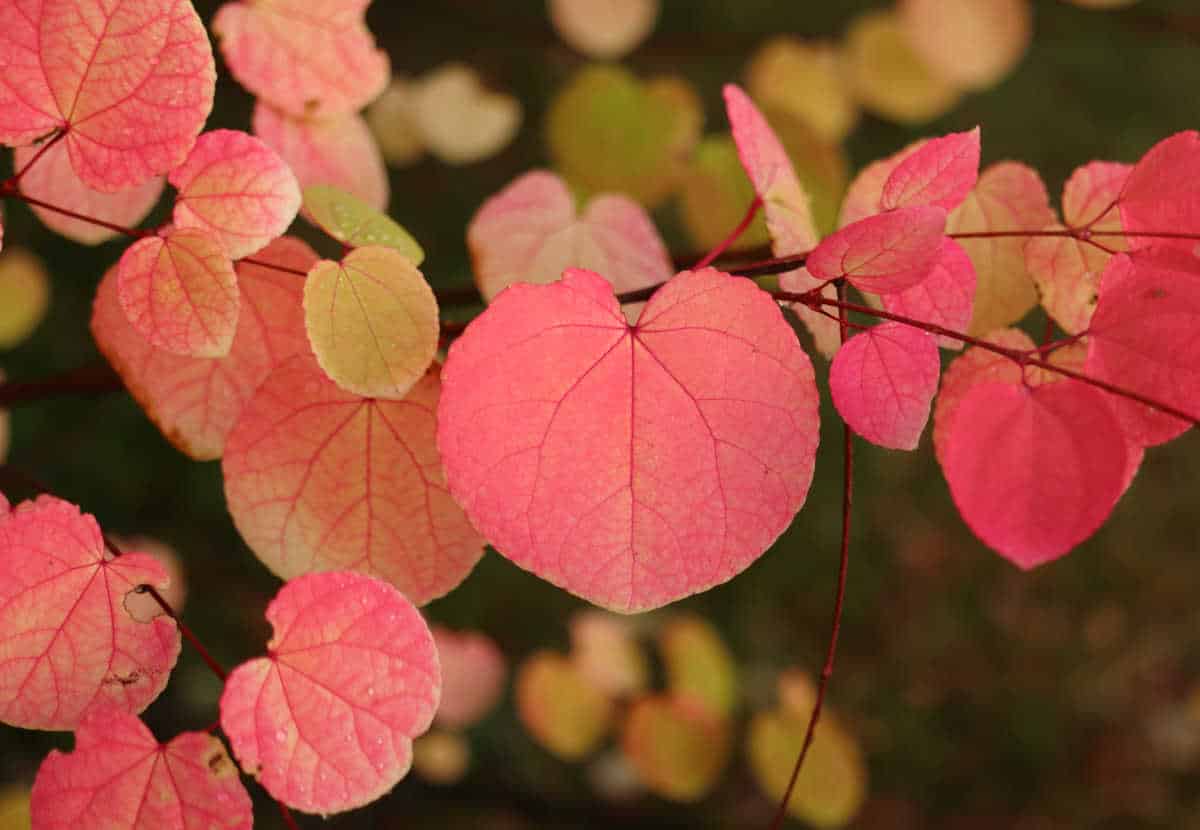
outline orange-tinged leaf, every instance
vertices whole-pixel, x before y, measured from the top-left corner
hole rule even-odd
[[[622,734],[623,751],[648,789],[664,798],[681,802],[692,802],[703,798],[716,783],[729,758],[731,746],[731,726],[726,720],[687,698],[661,695],[639,699],[630,710]]]
[[[589,57],[612,60],[620,58],[638,46],[652,32],[660,11],[660,0],[549,0],[549,15],[554,28],[568,45]]]
[[[862,808],[867,791],[867,768],[857,741],[846,729],[835,714],[828,711],[823,715],[787,808],[790,815],[823,830],[841,827],[850,823]],[[752,773],[768,799],[777,804],[786,791],[799,748],[803,743],[807,725],[808,713],[766,711],[756,714],[751,721],[747,735],[747,752]]]
[[[25,196],[66,207],[75,212],[94,217],[119,226],[135,227],[144,219],[160,198],[166,181],[162,176],[153,176],[137,186],[111,193],[94,190],[81,180],[71,165],[66,146],[60,142],[45,151],[41,158],[20,179],[20,190]],[[117,231],[67,216],[32,204],[33,211],[46,227],[72,240],[89,245],[95,245],[117,236]],[[15,169],[23,169],[42,148],[36,145],[16,148],[13,158]]]
[[[32,824],[30,809],[30,789],[28,784],[10,783],[0,790],[0,826],[7,830],[31,830]]]
[[[374,38],[362,19],[369,0],[268,0],[261,2],[228,2],[219,9],[212,22],[212,30],[219,40],[223,56],[234,77],[255,96],[294,116],[324,116],[357,111],[378,95],[389,82],[390,64],[386,53],[376,47]]]
[[[659,633],[659,646],[666,672],[668,688],[674,697],[689,699],[716,716],[724,717],[732,713],[738,702],[740,694],[740,683],[737,666],[733,656],[715,628],[700,617],[689,615],[673,618]]]
[[[287,115],[260,101],[255,107],[252,124],[254,134],[275,150],[291,169],[302,188],[320,184],[333,186],[355,195],[376,210],[385,210],[390,196],[388,176],[379,148],[364,119],[356,113],[350,113],[317,119],[303,119]]]
[[[434,730],[429,732],[415,740],[413,744],[413,771],[427,781],[443,785],[451,785],[461,780],[468,771],[471,761],[471,745],[465,737],[458,733]]]
[[[0,349],[7,349],[18,345],[27,339],[42,321],[48,308],[50,299],[50,282],[43,261],[27,249],[11,247],[0,256]]]
[[[119,303],[115,266],[99,283],[90,328],[98,346],[122,378],[127,388],[169,441],[195,460],[209,460],[221,457],[227,435],[250,396],[274,366],[293,355],[309,353],[301,303],[303,279],[294,274],[244,262],[236,265],[242,305],[232,346],[226,357],[214,359],[183,357],[151,346],[131,325]],[[285,237],[273,242],[258,255],[265,262],[304,272],[317,260],[315,253],[301,240]]]
[[[213,56],[204,28],[190,0],[146,0],[113,4],[91,0],[11,0],[0,6],[0,142],[15,146],[27,144],[55,129],[67,129],[65,141],[71,164],[80,178],[93,188],[109,192],[132,187],[179,164],[188,153],[211,109],[216,79]]]
[[[138,717],[106,705],[90,711],[76,732],[75,749],[69,753],[52,750],[40,767],[32,789],[31,808],[38,827],[48,830],[77,830],[81,828],[128,828],[132,830],[250,830],[253,821],[251,800],[219,738],[200,732],[186,732],[161,745]]]
[[[397,586],[411,600],[421,605],[448,592],[464,579],[483,553],[483,542],[445,488],[439,456],[434,444],[435,416],[441,382],[434,366],[403,400],[365,399],[344,391],[328,379],[312,357],[297,357],[273,371],[254,394],[228,438],[223,464],[227,502],[237,527],[253,551],[275,573],[286,579],[316,570],[355,569],[379,576]]]
[[[443,682],[441,701],[435,718],[436,724],[451,729],[462,729],[470,727],[487,715],[501,699],[507,674],[507,666],[503,655],[493,641],[483,633],[471,631],[457,631],[434,625],[431,629],[437,649]]]
[[[275,151],[258,139],[245,133],[229,130],[217,130],[202,134],[184,163],[171,171],[168,180],[178,191],[173,217],[178,228],[194,227],[209,230],[220,239],[229,257],[236,259],[255,253],[286,230],[298,212],[301,202],[301,193],[295,176]]]
[[[968,89],[984,89],[997,83],[1012,71],[1028,49],[1032,36],[1032,5],[1029,0],[958,0],[948,3],[943,0],[900,0],[899,16],[906,38],[922,61],[940,78]]]
[[[304,289],[305,322],[312,348],[322,368],[343,389],[365,396],[402,399],[423,375],[436,354],[439,334],[438,307],[432,290],[416,266],[396,249],[376,245],[357,248],[345,255],[339,264],[325,259],[310,268]]]
[[[432,636],[417,609],[391,585],[362,573],[336,572],[304,575],[285,584],[265,612],[275,634],[267,645],[267,655],[243,663],[230,673],[220,700],[221,723],[240,765],[276,799],[301,811],[326,814],[354,809],[383,796],[409,771],[413,738],[429,729],[440,698],[441,678]]]
[[[551,286],[515,285],[502,293],[450,348],[438,418],[438,439],[451,491],[495,548],[521,566],[595,603],[625,613],[657,607],[727,580],[756,560],[786,527],[807,496],[817,440],[816,393],[811,364],[771,297],[751,283],[710,268],[676,275],[650,299],[633,327],[627,323],[608,282],[593,272],[572,270]]]
[[[223,357],[229,353],[237,326],[240,298],[234,267],[217,238],[203,229],[171,228],[162,235],[143,238],[128,248],[119,261],[117,281],[120,303],[133,327],[153,346],[183,356],[207,358]]]
[[[164,689],[179,652],[180,638],[174,622],[162,615],[146,623],[135,620],[123,605],[125,597],[142,584],[166,587],[166,571],[148,555],[132,554],[114,559],[106,550],[96,520],[65,501],[43,495],[36,500],[17,505],[5,516],[0,515],[0,722],[31,729],[75,729],[89,706],[107,700],[127,711],[140,712]]]
[[[567,657],[548,651],[538,651],[521,664],[516,677],[514,690],[518,715],[523,725],[544,749],[565,760],[578,760],[592,753],[611,728],[613,716],[613,705],[609,698],[589,681]]]
[[[475,279],[485,300],[491,301],[501,290],[516,282],[545,284],[559,279],[566,268],[584,268],[604,275],[619,294],[666,281],[674,272],[666,248],[646,210],[630,198],[616,194],[603,194],[590,200],[582,216],[577,216],[574,200],[562,179],[547,171],[534,170],[521,176],[481,205],[468,227],[467,240],[474,264]]]
[[[1035,170],[1017,162],[1001,162],[990,166],[981,173],[975,188],[961,205],[949,214],[946,225],[947,234],[1003,231],[1040,230],[1054,221],[1045,187]],[[1037,303],[1037,294],[1024,261],[1024,236],[992,238],[965,238],[957,240],[967,252],[975,268],[977,283],[973,318],[968,331],[973,335],[980,335],[1020,320]]]

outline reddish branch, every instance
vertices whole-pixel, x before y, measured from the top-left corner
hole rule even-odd
[[[843,463],[842,526],[838,578],[830,632],[825,661],[819,680],[815,701],[807,726],[805,736],[783,796],[770,826],[770,830],[778,830],[782,827],[793,792],[805,760],[814,740],[829,682],[833,673],[844,603],[848,572],[849,544],[853,495],[853,434],[844,420],[842,424],[843,442]],[[847,341],[851,325],[848,320],[848,309],[845,302],[846,288],[844,281],[838,281],[837,286],[839,306],[840,339],[843,344]]]
[[[32,381],[15,381],[0,383],[0,407],[6,408],[66,395],[99,396],[122,390],[123,386],[121,379],[107,363],[95,363],[73,369],[48,377]]]
[[[730,247],[746,230],[754,219],[762,205],[762,197],[756,196],[749,205],[743,217],[735,228],[731,231],[729,235],[692,266],[695,271],[707,266]]]

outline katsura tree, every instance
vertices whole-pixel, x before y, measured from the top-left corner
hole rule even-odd
[[[772,125],[739,85],[723,88],[732,145],[752,193],[746,213],[708,253],[678,268],[645,207],[663,196],[648,173],[671,162],[682,128],[664,116],[665,141],[586,172],[587,201],[550,170],[526,171],[479,207],[465,233],[484,310],[453,322],[421,269],[438,269],[407,230],[385,215],[387,183],[360,110],[388,86],[389,63],[363,22],[366,2],[229,2],[210,20],[230,75],[257,98],[252,130],[206,129],[218,75],[207,28],[188,0],[0,0],[0,141],[14,149],[14,175],[0,183],[0,197],[29,205],[52,230],[85,243],[123,235],[129,243],[96,290],[90,332],[123,386],[173,444],[194,460],[219,460],[230,517],[250,549],[283,583],[265,613],[273,634],[258,656],[226,670],[179,616],[161,562],[105,535],[96,518],[27,471],[5,470],[15,487],[0,506],[0,721],[26,729],[74,731],[74,750],[50,752],[32,785],[34,827],[250,827],[253,815],[243,776],[256,780],[294,826],[291,810],[325,815],[361,808],[393,789],[413,764],[413,741],[434,724],[465,729],[496,701],[506,670],[491,643],[429,626],[418,609],[466,580],[488,546],[520,567],[597,606],[626,615],[654,610],[733,579],[766,552],[804,506],[816,468],[820,396],[812,359],[829,360],[829,393],[841,421],[843,497],[839,580],[827,657],[815,687],[793,676],[780,683],[781,716],[756,721],[753,759],[784,815],[810,749],[844,741],[836,720],[821,721],[850,562],[854,448],[859,439],[892,450],[915,450],[931,419],[933,447],[961,517],[983,543],[1023,570],[1061,558],[1097,531],[1134,480],[1144,452],[1181,435],[1200,417],[1199,135],[1165,135],[1132,164],[1081,159],[1054,212],[1036,170],[1011,161],[980,168],[982,129],[932,136],[863,169],[841,202],[835,230],[819,234],[809,197]],[[624,747],[651,789],[677,801],[698,798],[720,773],[730,737],[722,653],[700,621],[681,621],[660,636],[667,673],[693,695],[644,697],[628,707]],[[542,653],[517,678],[517,699],[532,733],[564,758],[584,754],[614,716],[608,697],[646,684],[607,617],[572,631],[583,666]],[[138,717],[168,683],[185,639],[220,680],[219,716],[211,728],[157,739]],[[639,86],[609,66],[585,81],[638,107],[688,97],[671,83]],[[512,135],[511,104],[493,99],[470,111],[480,134]],[[762,216],[771,258],[733,263],[727,252]],[[341,254],[327,259],[289,232],[301,213]],[[1052,322],[1040,344],[1015,327],[1039,300]],[[472,76],[450,71],[423,88],[474,95]],[[447,157],[475,157],[432,127],[423,138]],[[170,218],[154,227],[141,224],[170,185]],[[581,715],[590,728],[563,733],[551,711]],[[570,4],[552,4],[559,25],[573,32]],[[977,84],[996,70],[984,64],[962,83]],[[9,384],[7,401],[13,404],[32,387]],[[768,755],[787,755],[782,778]],[[817,825],[846,820],[806,812]],[[560,169],[576,164],[560,146]]]

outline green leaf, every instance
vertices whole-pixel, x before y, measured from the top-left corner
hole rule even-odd
[[[328,185],[313,185],[303,190],[303,207],[306,215],[331,237],[350,247],[381,246],[397,250],[415,265],[420,265],[424,258],[424,251],[406,229],[353,195]]]

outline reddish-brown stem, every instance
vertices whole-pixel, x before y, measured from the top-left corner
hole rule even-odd
[[[237,262],[242,262],[302,277],[307,277],[307,271],[300,270],[251,257],[243,257]]]
[[[289,830],[300,830],[288,807],[282,801],[277,801],[282,818]]]
[[[803,743],[792,770],[787,787],[770,826],[770,830],[780,830],[786,817],[787,808],[806,757],[814,740],[829,682],[833,674],[848,574],[849,546],[853,493],[853,433],[843,420],[843,463],[842,526],[838,578],[829,639],[824,663],[818,684],[815,701],[807,726]],[[850,325],[848,318],[849,309],[845,303],[846,287],[842,280],[837,283],[839,308],[840,338],[843,345],[848,338]]]
[[[62,372],[43,379],[31,381],[11,381],[0,384],[0,407],[8,407],[35,402],[62,395],[102,395],[123,389],[122,380],[108,364],[98,362]]]
[[[734,229],[714,248],[692,266],[695,271],[707,266],[730,247],[744,233],[756,216],[762,204],[761,196],[756,196],[749,205],[743,217]]]
[[[151,235],[150,231],[130,228],[73,211],[27,195],[15,189],[15,181],[12,188],[0,188],[0,196],[8,195],[18,198],[27,203],[71,218],[105,228],[114,232],[135,238],[141,238]]]
[[[11,177],[14,184],[18,183],[43,156],[47,151],[67,135],[67,130],[59,130],[42,145],[31,159],[18,171]]]
[[[932,333],[945,336],[973,346],[1007,357],[1022,366],[1035,366],[1083,382],[1107,392],[1127,399],[1188,422],[1195,426],[1200,425],[1200,418],[1172,406],[1110,383],[1101,379],[1032,357],[1031,353],[1006,347],[941,326],[868,306],[828,299],[812,293],[798,293],[778,291],[771,294],[774,298],[781,301],[800,303],[811,307],[822,306],[831,306],[899,323]]]

